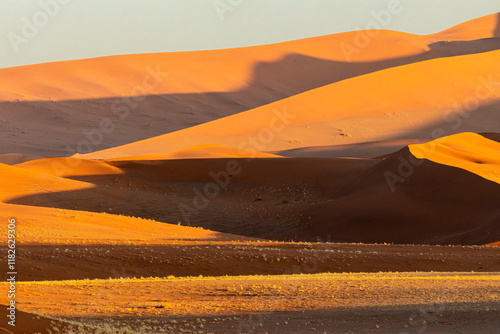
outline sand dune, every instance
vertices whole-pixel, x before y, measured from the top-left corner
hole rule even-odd
[[[500,50],[478,54],[431,60],[389,69],[346,80],[319,88],[248,111],[176,132],[126,145],[85,155],[83,157],[102,159],[129,156],[163,154],[207,143],[224,145],[235,148],[279,151],[308,146],[338,145],[385,140],[429,138],[467,131],[480,132],[500,132],[497,101],[500,97],[500,89],[492,73],[500,73]]]
[[[42,173],[57,177],[88,176],[123,174],[123,171],[104,162],[99,161],[75,158],[48,158],[46,159],[38,159],[18,164],[14,167],[18,167],[39,173]]]
[[[249,110],[333,83],[379,71],[438,58],[481,53],[496,50],[500,47],[498,38],[492,38],[489,29],[496,16],[491,16],[467,23],[456,29],[456,42],[440,43],[453,37],[452,33],[420,36],[391,31],[381,31],[362,45],[358,41],[359,33],[353,32],[256,47],[212,51],[131,55],[44,64],[0,70],[0,98],[3,130],[0,134],[0,153],[23,153],[47,157],[64,156],[109,148],[187,128]],[[302,144],[293,132],[288,141],[298,144],[283,149],[333,144],[331,139]],[[462,40],[458,31],[468,31],[469,23],[476,31],[475,40]],[[401,78],[419,77],[418,73],[400,73],[393,85],[407,85],[400,82]],[[167,154],[193,146],[225,143],[214,141],[198,143],[158,154]],[[439,71],[436,79],[453,85],[454,76],[440,78]],[[496,129],[461,129],[481,131]],[[347,52],[345,47],[350,47],[355,52]],[[328,114],[330,107],[322,107]],[[408,89],[421,89],[418,85]],[[335,96],[343,94],[341,89]],[[487,61],[479,58],[476,62]],[[381,107],[377,101],[375,108]],[[364,87],[365,81],[358,84]]]
[[[0,70],[0,101],[2,110],[4,131],[0,135],[2,145],[0,153],[22,153],[48,156],[66,156],[74,150],[84,153],[86,148],[78,147],[79,142],[90,139],[81,130],[91,131],[99,128],[103,118],[111,120],[114,130],[107,132],[102,140],[94,140],[91,150],[111,147],[186,128],[260,106],[336,81],[396,65],[385,60],[393,57],[402,58],[426,52],[427,48],[421,37],[395,32],[382,32],[366,51],[352,56],[354,62],[361,57],[370,63],[346,66],[345,57],[338,43],[353,43],[353,34],[335,35],[265,46],[215,51],[131,55],[34,65]],[[406,43],[406,39],[415,40],[415,43]],[[45,133],[54,134],[48,138]],[[388,50],[388,42],[392,43]]]
[[[26,196],[28,193],[32,195],[53,192],[60,192],[76,190],[89,189],[93,187],[93,185],[89,183],[61,178],[47,174],[21,168],[15,166],[11,166],[0,164],[0,172],[2,176],[0,180],[0,202],[5,202],[19,196]],[[46,168],[52,170],[52,165],[50,165]]]
[[[342,43],[354,44],[356,32],[349,32],[275,44],[252,47],[207,51],[129,55],[50,63],[11,68],[1,70],[2,81],[0,99],[4,101],[66,100],[144,95],[139,90],[133,91],[137,84],[143,85],[144,76],[148,75],[154,81],[158,65],[165,73],[165,79],[150,92],[157,95],[175,93],[226,92],[244,88],[252,78],[252,67],[260,63],[273,62],[287,55],[296,54],[314,58],[346,62],[345,52],[338,46]],[[386,30],[378,31],[366,47],[360,48],[350,56],[352,62],[371,62],[416,55],[429,50],[428,45],[429,41],[448,41],[473,40],[500,37],[495,29],[498,23],[498,13],[467,22],[434,35],[422,36]],[[313,88],[305,82],[301,82],[302,87],[296,87],[297,92]],[[309,80],[321,80],[310,75]],[[151,66],[152,71],[148,71],[147,66]],[[224,67],[214,65],[224,64]],[[277,78],[286,74],[282,73]]]
[[[345,54],[339,46],[340,42],[354,43],[354,32],[261,46],[220,50],[115,56],[82,60],[58,62],[4,69],[1,70],[3,84],[0,99],[4,101],[69,100],[142,95],[144,77],[150,78],[147,87],[158,86],[153,89],[148,89],[148,93],[159,95],[167,94],[225,92],[243,89],[253,80],[252,74],[255,66],[264,66],[280,60],[289,55],[294,55],[341,62],[345,62]],[[383,30],[365,51],[352,54],[352,61],[374,62],[394,58],[416,55],[428,50],[425,38],[415,35]],[[315,87],[314,80],[324,84],[326,78],[321,77],[309,77],[305,82],[294,81],[291,86],[298,92]],[[268,77],[260,78],[263,82],[281,79],[291,74],[270,72]],[[32,80],[22,80],[18,78],[29,78]],[[155,86],[155,79],[161,79]]]
[[[180,159],[156,161],[116,161],[100,162],[121,169],[120,173],[90,175],[78,171],[66,173],[74,180],[54,176],[60,173],[51,169],[52,159],[46,159],[20,165],[14,168],[38,175],[43,169],[48,180],[59,179],[75,183],[74,188],[62,189],[54,188],[49,184],[31,179],[32,188],[12,194],[9,203],[50,207],[97,212],[106,212],[153,219],[164,222],[190,224],[215,230],[264,238],[273,236],[286,240],[294,229],[293,222],[304,206],[315,200],[323,201],[325,192],[344,183],[373,162],[354,159],[326,160],[267,158],[263,159],[229,158],[214,159]],[[210,197],[205,199],[204,188],[208,184]],[[44,163],[50,166],[45,169],[41,167]],[[291,225],[285,222],[291,218]],[[285,205],[289,202],[298,205]]]

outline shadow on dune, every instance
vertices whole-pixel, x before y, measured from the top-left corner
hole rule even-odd
[[[500,196],[500,185],[465,170],[415,158],[411,154],[407,147],[388,157],[336,191],[331,201],[316,206],[304,215],[303,223],[304,229],[302,235],[325,237],[331,233],[337,241],[362,242],[377,242],[444,244],[485,244],[500,239],[500,208],[497,203]]]
[[[314,58],[297,54],[290,54],[276,62],[259,64],[255,67],[252,82],[244,89],[238,91],[185,94],[153,95],[139,97],[142,101],[134,101],[131,97],[53,102],[43,101],[5,102],[0,105],[1,116],[0,153],[23,153],[47,157],[72,155],[77,152],[87,153],[121,145],[179,130],[238,113],[283,99],[299,93],[350,78],[393,67],[439,58],[481,53],[500,49],[500,39],[494,38],[467,42],[442,42],[431,44],[428,51],[417,55],[374,62],[347,63]],[[114,129],[102,138],[91,132],[99,128],[101,120],[106,118],[111,120]],[[90,137],[93,141],[92,147],[77,145]],[[87,136],[81,131],[87,131]]]
[[[489,139],[493,141],[499,142],[500,144],[500,133],[493,133],[489,132],[487,133],[481,133],[482,136]]]
[[[441,137],[464,132],[486,133],[493,132],[498,133],[500,128],[500,119],[498,116],[500,113],[500,102],[485,104],[469,112],[462,110],[463,114],[456,114],[440,120],[431,124],[414,129],[416,130],[405,132],[404,134],[388,138],[388,140],[436,139]],[[496,137],[494,134],[492,137]]]
[[[61,192],[52,192],[30,195],[10,200],[9,203],[107,213],[146,218],[162,222],[203,227],[214,231],[267,239],[290,240],[297,227],[297,220],[303,210],[314,203],[323,201],[328,197],[327,193],[339,187],[363,170],[374,164],[371,160],[366,161],[358,160],[292,159],[268,158],[249,162],[245,159],[221,159],[175,160],[139,162],[112,162],[125,173],[118,175],[76,176],[70,178],[94,184],[93,188]],[[225,171],[228,161],[236,161],[241,168],[241,173],[232,176],[226,188],[217,188],[215,181],[209,172],[220,173]],[[209,195],[205,195],[205,187],[210,183]],[[224,177],[218,177],[219,182],[224,182]]]
[[[12,199],[8,203],[118,214],[153,219],[164,222],[189,224],[206,228],[214,231],[267,239],[311,241],[324,240],[339,242],[378,242],[445,244],[485,244],[500,240],[499,209],[500,185],[464,170],[434,163],[426,160],[416,167],[408,162],[415,160],[406,147],[383,160],[357,159],[257,159],[249,163],[244,159],[212,159],[117,163],[126,174],[76,177],[72,178],[95,184],[95,188],[68,192],[51,192]],[[227,187],[214,191],[215,183],[209,172],[223,171],[228,160],[239,161],[243,172],[232,177]],[[208,184],[212,184],[210,194],[218,193],[211,198],[201,196]]]

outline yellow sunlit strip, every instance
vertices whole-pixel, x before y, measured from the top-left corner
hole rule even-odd
[[[475,281],[500,281],[500,273],[474,274],[465,273],[459,274],[436,273],[436,275],[420,275],[414,276],[410,275],[402,276],[397,276],[393,273],[367,275],[366,273],[357,275],[349,274],[326,274],[282,275],[260,276],[262,275],[250,276],[239,276],[197,277],[179,277],[157,278],[131,278],[109,279],[97,279],[45,281],[29,281],[17,282],[18,285],[83,285],[105,283],[140,283],[163,282],[188,281],[232,281],[259,280],[263,281],[272,280],[296,280],[329,279],[338,281],[387,280],[438,280]],[[1,282],[0,284],[9,284]]]

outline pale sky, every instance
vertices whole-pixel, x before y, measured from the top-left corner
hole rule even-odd
[[[60,60],[78,59],[121,54],[215,49],[257,45],[362,29],[369,23],[377,22],[372,12],[386,11],[390,1],[400,2],[400,11],[384,22],[383,28],[419,34],[434,33],[468,20],[500,11],[500,1],[496,0],[269,0],[0,0],[0,68]]]

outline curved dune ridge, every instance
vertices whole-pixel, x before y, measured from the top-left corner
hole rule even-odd
[[[0,202],[6,202],[19,196],[23,196],[41,194],[55,192],[61,192],[94,188],[92,184],[84,182],[62,178],[53,175],[48,173],[22,168],[15,166],[11,166],[0,164],[0,175],[3,175],[0,179]],[[46,170],[52,170],[52,165],[47,165]]]
[[[19,229],[19,242],[23,244],[65,244],[69,245],[102,244],[126,245],[132,243],[137,245],[142,244],[160,245],[186,241],[219,241],[256,240],[251,238],[209,231],[198,228],[161,223],[155,221],[138,218],[110,214],[27,206],[16,206],[8,204],[0,204],[0,217],[6,221],[11,218],[12,212],[16,212],[15,218]],[[0,230],[4,232],[0,240],[5,243],[7,239],[6,225],[3,225]]]
[[[231,49],[189,52],[179,52],[114,56],[82,60],[58,62],[4,69],[0,70],[1,79],[0,86],[0,100],[6,101],[27,100],[69,100],[87,98],[100,98],[143,95],[143,86],[156,86],[147,93],[156,94],[223,92],[243,89],[250,84],[255,67],[279,61],[291,55],[341,62],[346,62],[345,55],[339,45],[343,43],[354,44],[354,33],[349,33],[330,35],[268,45]],[[419,54],[428,50],[425,39],[421,36],[391,31],[381,31],[369,46],[352,54],[351,61],[381,61],[391,58],[404,57]],[[309,88],[310,81],[315,78],[308,78],[301,83],[295,82],[299,91]],[[282,78],[287,76],[288,67],[283,67],[281,73],[270,73],[270,80],[275,75]],[[293,64],[299,67],[301,58],[296,59],[300,62]],[[150,78],[144,85],[144,77]],[[325,81],[321,76],[315,80]],[[156,84],[155,79],[162,79]]]
[[[496,38],[500,37],[500,30],[499,26],[500,18],[500,13],[498,13],[471,20],[463,23],[451,28],[435,34],[428,35],[427,38],[434,41],[466,41],[489,38]]]
[[[251,79],[252,67],[260,63],[273,62],[291,54],[299,54],[309,57],[342,62],[346,62],[346,50],[341,46],[349,46],[357,50],[348,56],[350,62],[371,62],[416,55],[429,50],[428,45],[432,41],[471,40],[498,37],[498,13],[469,21],[436,34],[422,36],[386,30],[370,33],[370,41],[361,47],[356,42],[356,32],[350,32],[267,45],[232,49],[191,52],[179,52],[114,56],[82,60],[57,62],[4,69],[0,70],[1,81],[0,86],[0,100],[8,101],[23,100],[60,100],[141,95],[141,90],[136,86],[143,83],[144,76],[152,73],[146,67],[153,65],[164,65],[162,72],[167,69],[166,76],[159,86],[152,90],[152,94],[158,94],[227,91],[245,87]],[[158,68],[152,66],[153,72]],[[217,66],[224,63],[224,67]]]
[[[10,165],[17,164],[28,161],[33,160],[39,159],[42,158],[38,156],[21,154],[11,153],[13,154],[0,154],[0,163]]]
[[[122,157],[114,159],[109,159],[109,161],[120,160],[118,161],[133,160],[155,160],[178,159],[197,159],[220,158],[234,157],[241,158],[279,158],[279,155],[249,150],[229,148],[223,145],[201,145],[192,147],[169,154],[160,155],[146,155],[126,157]]]
[[[455,135],[441,138],[424,144],[409,145],[410,152],[416,157],[420,159],[426,159],[438,163],[463,169],[481,176],[496,183],[500,183],[500,143],[492,140],[489,140],[482,136],[474,133],[463,133]]]
[[[17,164],[16,167],[27,169],[39,173],[43,173],[58,177],[85,176],[111,175],[124,173],[120,169],[100,161],[83,159],[80,159],[76,157],[70,158],[55,158],[39,159]]]

